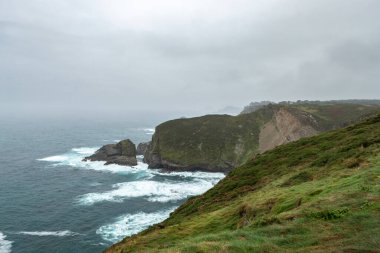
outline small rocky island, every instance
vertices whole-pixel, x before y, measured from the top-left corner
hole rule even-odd
[[[136,152],[136,146],[131,140],[127,139],[128,140],[123,140],[115,144],[111,144],[105,145],[98,150],[92,155],[84,158],[83,161],[106,161],[105,165],[114,164],[122,165],[133,166],[137,165]]]

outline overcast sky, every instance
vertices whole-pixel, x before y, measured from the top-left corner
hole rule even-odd
[[[186,116],[214,112],[229,105],[242,107],[252,101],[273,100],[369,98],[380,98],[380,0],[182,0],[0,0],[0,114],[27,115],[76,115],[85,114],[99,116],[108,112],[117,115],[132,112],[179,112]]]

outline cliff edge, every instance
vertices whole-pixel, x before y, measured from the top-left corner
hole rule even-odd
[[[151,141],[146,149],[144,161],[149,164],[149,168],[159,168],[176,171],[193,170],[227,172],[242,164],[254,156],[272,149],[277,146],[311,136],[326,131],[340,128],[356,122],[379,111],[380,105],[369,105],[344,103],[320,104],[272,104],[266,105],[251,113],[236,116],[222,115],[208,115],[200,117],[186,119],[179,119],[168,121],[157,126]]]

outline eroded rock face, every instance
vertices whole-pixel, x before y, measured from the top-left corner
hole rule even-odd
[[[150,143],[151,142],[141,142],[143,143],[139,143],[137,146],[137,147],[136,151],[137,155],[144,155],[146,151],[147,150]]]
[[[136,149],[135,145],[131,140],[127,139],[119,142],[115,144],[109,144],[102,147],[98,150],[92,155],[88,157],[84,158],[84,161],[105,161],[105,165],[112,164],[125,165],[129,166],[133,166],[137,165],[136,153]]]
[[[153,135],[152,140],[152,141],[148,143],[147,147],[144,153],[144,157],[143,161],[148,164],[149,164],[149,168],[162,168],[162,164],[161,157],[158,150],[158,136],[156,139],[156,135]]]
[[[311,126],[310,124],[306,124],[292,114],[287,110],[282,108],[275,112],[273,118],[263,126],[260,132],[259,137],[259,152],[261,153],[283,144],[290,143],[288,142],[299,140],[300,138],[312,136],[318,134],[318,131]]]

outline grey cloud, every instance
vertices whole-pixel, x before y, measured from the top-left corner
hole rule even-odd
[[[380,35],[379,0],[352,0],[272,1],[264,11],[257,12],[260,1],[237,1],[237,6],[227,10],[216,19],[216,13],[205,11],[163,19],[149,23],[148,30],[139,26],[140,18],[128,23],[117,19],[110,22],[100,8],[110,1],[28,1],[24,0],[12,1],[0,0],[0,113],[23,114],[23,113],[40,114],[62,113],[71,114],[91,113],[95,115],[111,111],[116,114],[133,111],[167,112],[174,111],[183,114],[200,114],[215,111],[228,105],[242,106],[254,100],[336,99],[347,98],[372,98],[380,92],[380,58],[379,49]],[[202,2],[194,1],[196,10],[203,10]],[[168,4],[159,11],[173,13]],[[219,2],[209,0],[208,4],[217,6]]]

